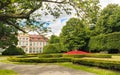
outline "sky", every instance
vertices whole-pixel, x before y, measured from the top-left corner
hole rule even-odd
[[[53,34],[55,35],[59,35],[61,31],[62,28],[71,17],[75,17],[74,16],[73,14],[69,15],[64,14],[62,15],[57,19],[54,21],[51,20],[55,17],[48,15],[49,16],[44,16],[43,15],[42,20],[46,22],[46,26],[51,28],[51,31],[53,32],[48,33],[48,37]],[[111,3],[115,3],[120,5],[120,0],[100,0],[100,4],[102,9],[107,6],[107,5]]]

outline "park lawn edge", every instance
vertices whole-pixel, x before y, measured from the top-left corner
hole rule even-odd
[[[16,71],[4,69],[0,69],[0,75],[18,75],[18,73],[14,72]]]
[[[80,65],[73,64],[69,62],[65,63],[57,63],[58,65],[70,68],[78,70],[86,71],[87,72],[94,73],[98,75],[120,75],[120,72],[109,70],[96,67],[92,67],[88,66]]]

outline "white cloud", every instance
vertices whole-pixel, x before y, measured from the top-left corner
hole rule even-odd
[[[45,22],[49,22],[47,21],[53,22],[47,27],[51,27],[52,33],[48,33],[48,37],[49,36],[52,34],[59,35],[63,26],[67,23],[65,22],[61,23],[61,19],[67,18],[68,19],[72,17],[74,17],[74,15],[73,14],[69,15],[64,14],[59,17],[61,18],[55,19],[55,21],[53,21],[54,19],[54,17],[49,15],[47,16],[40,16],[42,17],[41,20]],[[106,7],[108,4],[113,3],[120,4],[120,0],[100,0],[100,4],[102,8]],[[40,10],[40,12],[41,12],[41,11]],[[73,10],[73,12],[74,12],[74,11]],[[66,21],[67,21],[67,20],[66,19]]]
[[[107,5],[112,3],[119,4],[120,6],[120,0],[100,0],[100,5],[101,3],[102,8],[106,7]]]

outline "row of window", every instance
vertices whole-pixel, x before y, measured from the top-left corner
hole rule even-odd
[[[30,42],[30,46],[42,46],[48,44],[45,42]],[[18,42],[18,45],[21,46],[28,46],[28,42]]]
[[[19,40],[26,40],[27,42],[28,38],[29,37],[18,37]]]
[[[41,53],[43,49],[44,48],[37,48],[39,47],[33,48],[35,47],[31,48],[28,50],[28,48],[23,48],[24,51],[27,52],[29,51],[29,53]]]
[[[29,53],[42,53],[42,51],[41,50],[37,51],[32,50],[34,51],[30,50],[29,50]]]
[[[31,46],[29,50],[33,51],[31,50],[35,51],[36,49],[37,51],[42,50],[41,46],[40,48],[38,47],[34,47],[32,48]]]

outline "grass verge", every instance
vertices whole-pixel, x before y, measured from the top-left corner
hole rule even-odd
[[[66,63],[58,63],[58,65],[64,66],[70,68],[76,69],[77,70],[81,70],[89,72],[94,73],[98,75],[120,75],[120,72],[118,72],[110,70],[103,69],[95,67],[84,66],[82,65],[76,65],[68,62]]]
[[[0,69],[0,75],[19,75],[17,73],[11,70],[5,70],[1,69],[3,70]]]

